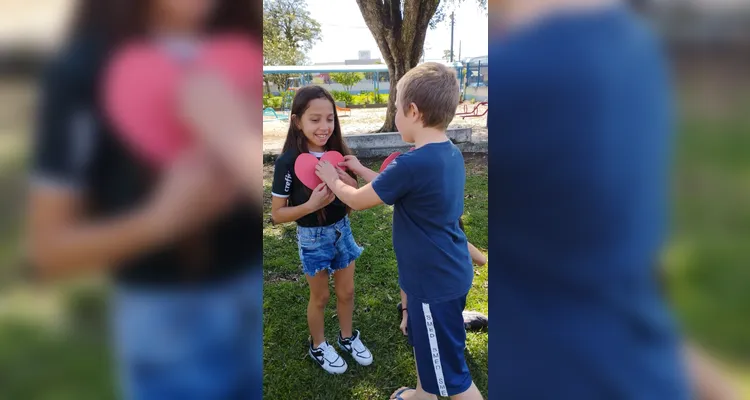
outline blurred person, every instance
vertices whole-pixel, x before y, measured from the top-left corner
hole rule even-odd
[[[725,373],[715,360],[696,345],[690,344],[685,348],[692,386],[695,392],[695,396],[697,400],[739,400],[740,396],[739,391],[735,384],[727,378]]]
[[[502,398],[611,399],[691,399],[679,333],[662,297],[656,277],[658,260],[666,234],[670,145],[672,131],[671,88],[663,54],[653,34],[623,2],[602,0],[511,0],[502,2],[490,20],[501,24],[490,43],[493,83],[490,94],[494,104],[489,116],[489,127],[498,133],[491,142],[489,167],[492,180],[489,244],[495,258],[491,298],[494,315],[505,323],[491,335],[493,353],[489,366],[492,397]]]
[[[215,0],[82,0],[70,39],[47,69],[42,79],[39,117],[33,150],[28,227],[30,257],[40,279],[57,279],[97,271],[109,273],[114,281],[111,307],[116,359],[122,394],[129,399],[197,399],[262,398],[262,219],[260,206],[252,191],[241,196],[239,182],[208,152],[213,148],[189,152],[157,174],[123,143],[105,117],[100,97],[102,73],[110,54],[124,43],[141,37],[160,41],[169,52],[194,47],[203,36],[225,28],[240,31],[260,42],[261,14],[251,1]],[[225,96],[225,121],[218,127],[241,131],[256,129],[237,115],[240,106]],[[261,149],[245,147],[245,159],[259,159]],[[207,137],[206,127],[196,123],[193,127]]]

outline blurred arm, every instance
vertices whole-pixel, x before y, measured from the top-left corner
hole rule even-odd
[[[83,216],[83,202],[79,195],[64,189],[44,187],[33,187],[30,194],[30,205],[28,213],[28,245],[29,255],[40,278],[54,278],[96,269],[103,269],[148,249],[158,242],[157,230],[153,223],[154,219],[147,211],[139,211],[109,220],[98,222],[86,221]]]

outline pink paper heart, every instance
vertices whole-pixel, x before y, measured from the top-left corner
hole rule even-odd
[[[401,153],[397,151],[389,155],[384,161],[381,165],[379,172],[383,172],[389,164],[397,158]]]
[[[129,45],[113,57],[106,72],[104,90],[105,109],[118,134],[140,156],[150,163],[158,167],[169,163],[182,151],[193,145],[193,138],[183,125],[177,109],[177,93],[185,73],[192,68],[210,69],[219,72],[250,98],[262,94],[262,80],[258,72],[262,64],[262,51],[241,36],[225,35],[206,42],[192,63],[182,64],[164,49],[153,43],[142,42]]]
[[[337,151],[331,150],[333,151],[328,151],[324,153],[320,160],[323,161],[327,161],[334,166],[342,169],[346,169],[346,167],[340,166],[339,167],[339,163],[346,161],[343,155]]]
[[[303,153],[298,156],[295,162],[294,169],[298,179],[307,187],[313,191],[322,181],[316,174],[316,167],[319,161],[314,155],[307,153]]]

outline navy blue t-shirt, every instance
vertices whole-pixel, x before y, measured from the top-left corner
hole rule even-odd
[[[491,88],[489,171],[491,177],[489,246],[493,254],[490,289],[493,321],[501,321],[490,336],[490,391],[492,398],[616,399],[687,399],[688,393],[679,353],[679,339],[655,279],[666,227],[670,136],[672,128],[669,81],[660,47],[648,28],[623,5],[579,14],[557,13],[490,42]]]
[[[459,149],[449,141],[429,144],[399,156],[372,182],[374,190],[385,204],[394,205],[392,241],[398,264],[400,286],[407,295],[410,301],[437,302],[455,299],[467,294],[472,284],[473,269],[468,251],[467,238],[458,225],[464,208],[465,172],[464,159]]]

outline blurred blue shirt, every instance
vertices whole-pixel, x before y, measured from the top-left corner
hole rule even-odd
[[[559,12],[490,42],[491,108],[488,124],[490,129],[490,239],[494,268],[490,274],[493,321],[501,321],[491,334],[490,393],[492,398],[525,399],[684,399],[689,398],[679,352],[679,340],[658,288],[656,274],[666,226],[670,140],[672,128],[669,80],[659,45],[648,28],[625,7],[617,5],[584,13]]]

